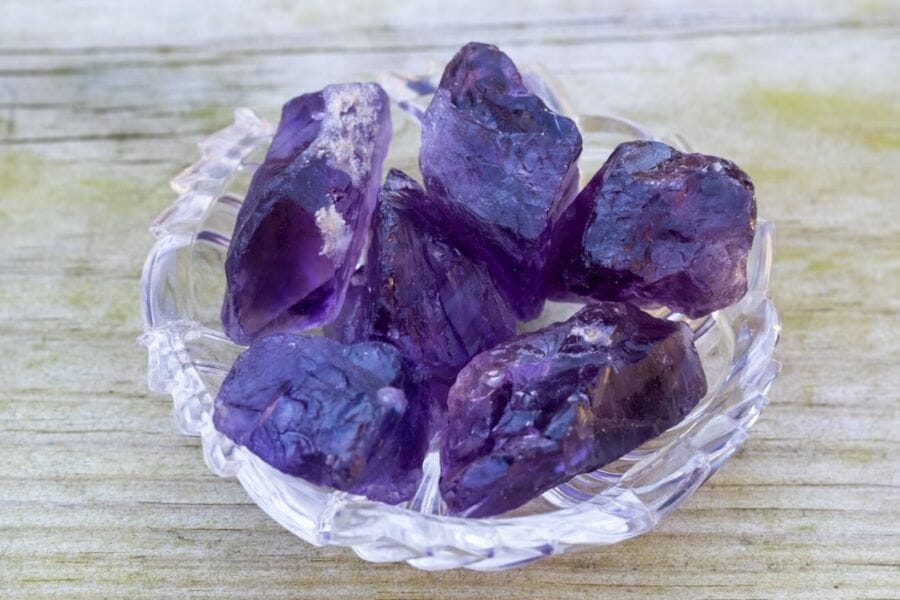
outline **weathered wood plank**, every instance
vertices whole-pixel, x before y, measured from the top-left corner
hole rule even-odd
[[[900,231],[895,208],[900,158],[900,2],[745,3],[667,2],[476,2],[407,4],[385,0],[357,3],[226,0],[215,2],[72,0],[66,2],[6,0],[0,13],[0,289],[0,433],[5,442],[0,463],[0,594],[3,598],[212,597],[473,598],[504,593],[510,597],[594,598],[619,594],[665,598],[895,598],[900,596],[900,439],[897,434],[900,403]],[[194,440],[176,435],[167,399],[145,392],[145,352],[133,342],[140,328],[136,290],[142,261],[151,243],[145,227],[172,199],[165,182],[193,158],[196,139],[228,123],[233,106],[251,106],[274,118],[284,98],[331,81],[367,78],[385,69],[414,72],[441,62],[468,38],[500,43],[521,62],[549,66],[580,112],[617,114],[685,134],[698,149],[731,157],[748,169],[758,183],[760,212],[779,227],[773,293],[785,323],[779,358],[786,364],[766,410],[740,453],[655,532],[608,549],[547,560],[511,573],[422,573],[402,565],[368,565],[342,549],[313,549],[284,532],[249,502],[236,482],[209,475]]]

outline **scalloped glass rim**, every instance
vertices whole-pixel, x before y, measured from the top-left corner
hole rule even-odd
[[[486,519],[444,517],[437,488],[438,460],[433,454],[426,459],[422,484],[415,498],[408,505],[391,506],[320,487],[277,471],[215,430],[211,420],[215,392],[240,349],[220,332],[218,310],[224,283],[223,259],[243,192],[272,134],[272,127],[247,109],[237,109],[234,124],[200,142],[201,158],[170,183],[180,197],[150,227],[157,240],[146,261],[140,286],[145,331],[140,340],[149,349],[148,383],[151,390],[172,395],[176,420],[183,434],[200,436],[206,463],[217,475],[237,477],[255,503],[286,528],[311,544],[349,546],[365,560],[380,562],[403,561],[421,569],[467,568],[481,570],[505,569],[576,548],[612,544],[646,532],[701,485],[735,451],[767,402],[766,394],[781,366],[772,358],[780,330],[779,318],[767,294],[773,251],[773,226],[761,218],[748,265],[749,291],[739,302],[704,319],[690,322],[710,382],[709,393],[684,421],[604,469],[577,477],[509,515]],[[399,109],[411,116],[406,125],[395,123],[395,142],[415,156],[415,123],[433,88],[433,77],[409,78],[391,75],[381,78]],[[642,126],[614,117],[581,114],[577,118],[585,139],[585,155],[604,156],[612,146],[603,141],[610,136],[652,138]],[[546,76],[527,75],[528,83],[553,106],[565,109],[565,102],[544,83]],[[572,313],[572,305],[551,305],[541,318],[548,322]],[[665,139],[670,144],[687,148],[678,137]]]

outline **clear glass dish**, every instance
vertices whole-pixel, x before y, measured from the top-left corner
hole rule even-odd
[[[206,463],[216,475],[237,477],[255,503],[286,528],[310,544],[350,546],[364,560],[379,562],[405,561],[420,569],[466,568],[489,571],[514,567],[552,554],[616,543],[648,531],[699,487],[736,450],[767,403],[766,393],[781,367],[772,357],[781,327],[767,292],[773,253],[773,226],[761,218],[749,262],[749,291],[737,304],[691,323],[709,383],[709,392],[684,421],[603,469],[576,478],[511,513],[494,518],[474,519],[445,517],[437,487],[439,463],[435,454],[426,458],[422,483],[414,499],[405,505],[391,506],[323,488],[277,471],[215,430],[211,418],[214,398],[232,362],[242,349],[223,336],[218,314],[224,290],[224,262],[237,210],[274,129],[247,109],[237,109],[234,123],[200,143],[201,158],[170,183],[179,197],[150,227],[157,240],[145,263],[140,289],[145,332],[141,338],[149,353],[149,388],[172,396],[177,424],[185,435],[200,435]],[[381,79],[396,105],[394,142],[386,164],[417,174],[418,118],[434,87],[434,77],[408,78],[389,74]],[[584,136],[583,177],[590,177],[616,144],[630,139],[654,137],[645,128],[623,119],[596,115],[574,115]],[[532,88],[553,106],[571,115],[560,95],[545,83],[546,79],[531,72],[526,76]],[[578,306],[550,303],[536,325],[568,317]],[[665,142],[687,149],[683,139],[668,137]]]

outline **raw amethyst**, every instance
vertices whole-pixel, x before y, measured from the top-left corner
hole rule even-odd
[[[441,449],[442,474],[439,487],[452,515],[489,516],[511,510],[577,474],[594,470],[621,456],[682,420],[706,392],[705,377],[693,343],[691,330],[682,323],[657,319],[628,304],[602,303],[587,306],[569,320],[514,339],[476,356],[460,373],[448,397],[448,430]]]
[[[300,96],[285,104],[281,120],[264,162],[255,173],[237,220],[226,262],[227,287],[221,314],[226,333],[238,343],[247,343],[262,335],[278,331],[298,331],[320,325],[336,316],[344,298],[347,285],[364,246],[391,132],[388,98],[379,85],[372,83],[330,85],[318,92]]]
[[[369,339],[393,343],[414,367],[422,388],[421,396],[428,404],[433,430],[441,429],[446,409],[446,395],[458,372],[474,355],[512,337],[515,333],[515,317],[498,292],[487,270],[464,255],[437,235],[419,228],[416,223],[417,208],[425,202],[425,193],[416,182],[398,170],[391,170],[380,193],[364,275],[365,285],[351,286],[344,309],[334,323],[326,327],[326,333],[346,343]]]
[[[648,307],[663,305],[695,318],[736,302],[747,291],[746,260],[754,237],[756,210],[753,185],[748,175],[728,160],[699,154],[685,154],[659,142],[637,141],[620,145],[560,218],[553,235],[550,265],[546,273],[550,296],[559,299],[589,298],[626,301]]]
[[[415,490],[426,445],[423,419],[410,395],[413,389],[405,376],[400,354],[391,345],[373,342],[345,346],[331,339],[281,333],[259,339],[237,359],[219,391],[213,416],[215,427],[235,442],[246,447],[264,461],[279,470],[318,484],[392,503],[408,500]]]
[[[462,48],[446,67],[438,89],[423,118],[419,163],[429,195],[420,211],[466,252],[485,261],[505,297],[521,319],[537,317],[544,299],[540,275],[544,267],[551,226],[577,190],[578,174],[576,161],[581,151],[582,139],[573,121],[551,111],[538,96],[528,90],[511,59],[494,46],[471,42]]]

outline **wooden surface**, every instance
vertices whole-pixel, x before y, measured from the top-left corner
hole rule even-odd
[[[0,598],[345,598],[899,598],[900,590],[900,474],[898,429],[900,304],[900,6],[895,2],[542,2],[293,2],[286,0],[169,1],[3,0],[0,10],[0,550]],[[145,351],[134,343],[140,328],[137,293],[141,263],[152,242],[145,227],[174,198],[165,183],[194,158],[197,138],[228,123],[233,106],[251,106],[272,117],[284,99],[334,80],[366,79],[385,69],[418,72],[431,61],[442,62],[470,38],[496,42],[522,63],[543,62],[570,91],[579,110],[620,115],[684,133],[697,149],[733,158],[757,181],[760,211],[779,227],[773,293],[785,325],[778,355],[785,367],[747,444],[713,479],[651,534],[595,552],[551,559],[498,575],[467,572],[422,573],[404,565],[368,565],[344,549],[308,547],[278,527],[248,500],[236,481],[214,478],[204,466],[197,441],[176,434],[168,399],[145,391]]]

